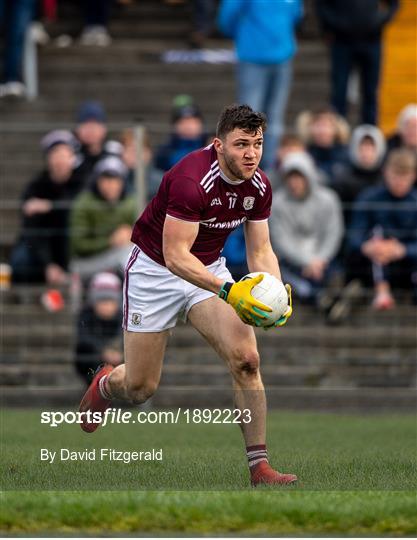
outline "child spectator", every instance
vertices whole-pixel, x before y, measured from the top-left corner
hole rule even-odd
[[[388,139],[388,147],[389,151],[398,148],[407,148],[414,152],[417,157],[417,104],[409,104],[399,114],[397,125],[397,132]]]
[[[90,188],[79,195],[75,201],[71,215],[71,240],[73,260],[72,265],[73,271],[79,274],[82,279],[87,279],[96,273],[103,271],[122,271],[131,247],[130,239],[132,226],[137,217],[136,199],[132,196],[127,194],[126,184],[127,168],[121,160],[114,156],[110,156],[98,162],[94,169]]]
[[[384,171],[385,184],[370,188],[361,193],[355,205],[349,235],[349,243],[351,250],[349,265],[350,273],[355,273],[368,285],[373,284],[375,289],[373,305],[376,310],[391,309],[395,303],[391,288],[412,289],[417,300],[417,191],[412,188],[415,180],[417,160],[415,155],[407,149],[392,150],[389,156]]]
[[[274,195],[270,220],[271,241],[280,258],[281,271],[285,279],[292,283],[300,298],[306,301],[316,301],[319,292],[326,284],[333,269],[332,264],[340,246],[343,234],[343,222],[341,206],[337,196],[332,190],[318,184],[318,175],[310,156],[301,152],[292,154],[285,159],[282,166],[283,186]]]
[[[90,284],[88,295],[88,304],[79,314],[77,328],[78,326],[75,365],[77,371],[88,385],[90,381],[90,376],[100,364],[120,365],[123,361],[121,326],[122,317],[121,306],[122,295],[120,279],[112,273],[105,272],[95,275]]]
[[[298,152],[302,152],[306,151],[305,146],[301,138],[296,135],[287,134],[282,137],[280,144],[276,150],[274,167],[268,172],[268,176],[271,182],[273,190],[281,186],[281,174],[280,169],[285,158],[289,155]]]
[[[346,121],[333,112],[331,108],[323,108],[313,112],[307,112],[301,113],[297,119],[297,131],[300,137],[306,145],[308,151],[313,158],[317,168],[319,169],[325,183],[331,186],[334,177],[343,167],[348,161],[347,143],[349,138],[349,127]]]
[[[151,146],[149,136],[145,132],[143,152],[142,155],[145,168],[145,177],[147,189],[147,199],[149,200],[154,197],[159,188],[164,172],[156,168],[153,163],[153,150]],[[135,188],[134,182],[135,170],[137,161],[134,134],[132,129],[126,129],[121,136],[121,143],[123,148],[122,153],[122,158],[125,164],[129,168],[128,173],[127,182],[129,191],[133,192]]]
[[[45,155],[46,167],[26,188],[22,197],[22,231],[18,241],[12,252],[11,263],[13,274],[13,281],[17,283],[47,283],[51,285],[58,285],[66,282],[69,259],[69,212],[73,200],[83,187],[83,178],[76,166],[76,152],[78,142],[70,131],[57,130],[49,133],[42,139],[41,146]]]
[[[123,148],[119,142],[107,139],[107,116],[100,102],[92,101],[85,101],[80,107],[77,114],[77,127],[75,132],[81,144],[81,156],[83,160],[82,167],[85,176],[89,176],[97,162],[107,156],[112,155],[120,156]]]
[[[207,136],[205,132],[201,112],[193,103],[174,108],[172,120],[173,124],[173,130],[168,143],[160,147],[157,152],[155,161],[156,167],[164,171],[168,170],[172,167],[186,155],[191,152],[205,146]]]
[[[386,150],[386,146],[385,139],[381,131],[377,127],[365,124],[354,129],[349,148],[349,164],[335,175],[332,187],[338,194],[344,206],[344,210],[345,222],[348,228],[350,222],[351,206],[361,191],[378,183],[382,182],[382,166]]]

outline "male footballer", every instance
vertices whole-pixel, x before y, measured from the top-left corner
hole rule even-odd
[[[262,275],[235,283],[220,254],[230,232],[244,222],[247,260],[249,272],[267,272],[281,279],[278,262],[270,244],[268,224],[272,197],[271,186],[265,174],[258,167],[262,155],[263,135],[266,128],[265,116],[244,105],[232,105],[224,109],[218,121],[216,136],[212,144],[189,154],[165,174],[158,192],[135,224],[132,235],[134,246],[126,266],[124,288],[124,326],[125,364],[117,367],[105,366],[97,372],[80,405],[80,412],[107,410],[114,398],[141,404],[153,395],[159,384],[163,360],[170,329],[174,327],[179,317],[190,322],[226,362],[233,377],[235,408],[251,410],[251,422],[240,424],[245,442],[252,485],[265,484],[290,484],[297,480],[296,475],[279,473],[269,465],[266,446],[266,404],[265,393],[259,370],[259,357],[253,326],[268,317],[270,309],[251,296],[251,289],[263,279]],[[290,304],[283,317],[270,325],[276,327],[284,325],[292,311]],[[85,414],[82,429],[91,433],[99,424],[88,422]]]

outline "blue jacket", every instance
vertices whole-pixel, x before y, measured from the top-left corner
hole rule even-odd
[[[238,61],[265,64],[281,63],[289,59],[295,54],[296,46],[294,31],[295,26],[302,16],[303,9],[301,0],[222,0],[219,11],[218,22],[219,27],[225,35],[234,39],[236,44]]]
[[[185,139],[175,134],[172,134],[168,143],[163,145],[158,148],[155,158],[155,166],[163,171],[167,171],[189,153],[206,146],[207,135],[203,134],[195,139]]]
[[[363,191],[356,201],[353,211],[349,234],[349,245],[354,250],[360,250],[361,245],[372,236],[373,231],[377,228],[384,238],[395,238],[405,245],[407,257],[417,261],[417,190],[413,189],[404,197],[400,199],[393,196],[384,185],[369,188]]]

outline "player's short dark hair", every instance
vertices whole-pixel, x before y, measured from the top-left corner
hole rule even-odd
[[[266,118],[263,113],[253,111],[251,107],[247,105],[242,105],[235,104],[224,107],[217,124],[216,135],[219,138],[225,137],[230,132],[237,128],[241,129],[249,134],[255,135],[260,129],[265,132],[267,127]]]

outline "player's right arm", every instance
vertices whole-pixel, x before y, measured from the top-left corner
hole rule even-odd
[[[193,255],[190,250],[197,236],[199,228],[199,223],[185,221],[167,216],[165,222],[163,232],[163,253],[166,266],[171,272],[189,282],[199,287],[218,294],[223,283],[223,281],[211,273],[198,258]]]
[[[230,304],[245,323],[254,324],[257,318],[267,318],[270,308],[253,298],[251,294],[252,288],[263,279],[262,275],[238,283],[224,282],[211,273],[198,258],[193,255],[190,251],[198,233],[200,223],[189,222],[166,216],[163,232],[163,253],[166,266],[172,273],[201,288],[211,291]]]

